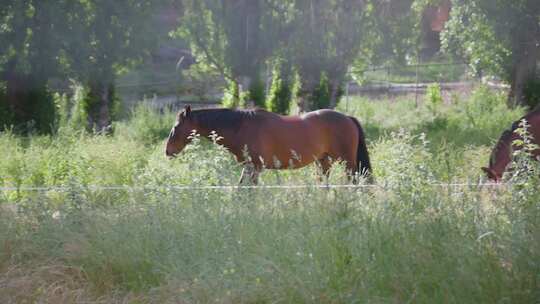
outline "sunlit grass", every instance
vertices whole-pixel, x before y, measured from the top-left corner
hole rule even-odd
[[[79,132],[64,132],[52,137],[21,138],[8,133],[0,135],[0,173],[2,186],[65,186],[64,191],[2,191],[0,199],[0,302],[118,302],[149,303],[175,302],[186,303],[366,303],[495,303],[499,302],[530,303],[539,298],[540,248],[539,185],[532,179],[527,184],[493,188],[477,186],[482,177],[479,167],[487,163],[491,144],[505,126],[520,115],[520,110],[506,110],[502,99],[485,91],[468,99],[445,105],[435,113],[412,100],[399,102],[355,100],[349,105],[350,113],[358,117],[366,129],[377,187],[356,189],[324,189],[312,187],[321,183],[315,166],[293,171],[265,171],[261,178],[261,185],[309,185],[300,189],[225,189],[177,190],[166,188],[171,185],[204,186],[237,184],[241,168],[228,152],[203,140],[190,146],[175,160],[166,159],[163,152],[164,137],[174,120],[172,112],[162,116],[145,108],[138,109],[131,120],[119,123],[113,136],[94,136]],[[347,183],[342,167],[335,166],[329,184]],[[127,189],[95,189],[90,186],[129,185]],[[467,182],[469,187],[443,186],[448,182]]]

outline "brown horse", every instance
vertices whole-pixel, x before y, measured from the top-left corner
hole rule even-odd
[[[529,125],[528,132],[533,138],[532,142],[540,146],[540,109],[529,113],[524,116],[517,121],[513,123],[510,130],[505,130],[502,134],[498,142],[492,151],[490,158],[488,167],[482,167],[482,169],[487,175],[489,179],[497,182],[501,180],[503,174],[512,159],[512,151],[516,149],[521,149],[513,144],[514,141],[522,137],[514,131],[518,128],[521,121],[526,120]],[[536,158],[540,155],[540,148],[533,151],[533,157]]]
[[[340,160],[345,162],[348,176],[355,182],[357,173],[369,177],[371,173],[371,167],[363,131],[357,119],[331,110],[322,110],[306,113],[300,116],[283,116],[259,109],[250,110],[214,109],[191,110],[188,105],[184,110],[178,113],[176,122],[171,131],[166,146],[166,156],[173,156],[179,153],[190,141],[189,135],[194,130],[202,136],[207,137],[214,131],[222,138],[219,143],[228,149],[244,167],[240,180],[243,184],[247,176],[254,185],[262,168],[275,169],[290,169],[303,167],[313,162],[318,162],[324,175],[328,175],[332,161]]]

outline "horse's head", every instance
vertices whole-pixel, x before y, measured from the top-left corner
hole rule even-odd
[[[485,172],[489,180],[493,181],[494,182],[498,182],[501,180],[502,176],[502,174],[498,173],[493,169],[488,167],[482,167],[481,169]]]
[[[481,168],[486,174],[489,180],[496,182],[501,181],[503,174],[511,160],[511,152],[513,131],[509,130],[505,130],[501,136],[501,137],[491,153],[488,167],[483,167]]]
[[[181,152],[184,148],[191,140],[189,137],[192,131],[196,129],[195,123],[192,119],[192,115],[190,106],[189,105],[185,107],[183,111],[179,111],[174,125],[171,130],[167,142],[165,152],[167,156],[171,157],[176,155]]]

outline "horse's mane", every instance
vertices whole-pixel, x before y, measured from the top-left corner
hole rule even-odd
[[[511,128],[504,131],[503,132],[500,137],[492,152],[489,162],[489,166],[492,167],[494,164],[496,160],[496,156],[500,149],[506,148],[510,147],[512,143],[510,142],[512,135],[517,128],[518,128],[520,123],[523,118],[519,120],[514,122],[511,126]]]
[[[193,110],[191,113],[199,124],[211,130],[218,131],[224,129],[230,129],[237,130],[246,119],[253,119],[258,116],[259,112],[264,111],[259,109],[248,109],[244,110],[220,108],[211,108],[209,109],[205,109]]]

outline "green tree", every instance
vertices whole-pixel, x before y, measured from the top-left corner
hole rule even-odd
[[[54,1],[20,0],[5,0],[0,8],[0,113],[6,113],[0,119],[2,125],[28,126],[41,131],[51,131],[55,121],[55,107],[49,83],[54,79],[65,79],[69,77],[78,80],[88,87],[84,111],[88,116],[88,126],[92,129],[101,130],[110,125],[114,96],[114,83],[116,74],[138,62],[152,47],[157,35],[148,35],[153,19],[151,18],[158,5],[149,0],[122,0],[116,1],[94,0],[60,0]],[[168,29],[163,29],[162,33],[167,35]]]
[[[359,55],[363,62],[376,65],[391,62],[400,63],[404,63],[408,57],[416,57],[416,52],[419,46],[419,13],[424,5],[421,1],[407,0],[393,0],[391,1],[374,1],[370,11],[369,17],[365,22],[370,31],[365,31]]]
[[[191,42],[192,49],[201,64],[209,64],[221,73],[231,84],[227,100],[230,105],[241,105],[242,90],[249,89],[248,97],[258,106],[263,98],[262,89],[261,70],[268,62],[273,63],[277,57],[284,57],[298,73],[300,81],[297,99],[301,110],[305,111],[323,107],[335,107],[339,99],[342,86],[349,66],[354,59],[360,57],[364,58],[364,62],[384,56],[374,56],[384,52],[399,53],[402,59],[407,52],[403,46],[409,47],[415,44],[410,24],[416,24],[409,16],[415,14],[410,12],[413,1],[358,0],[265,0],[205,1],[186,0],[182,25],[176,33]],[[329,99],[324,102],[319,99],[324,96]]]
[[[425,48],[425,35],[432,34],[429,19],[425,18],[427,9],[436,10],[444,0],[391,0],[387,1],[374,1],[369,15],[364,22],[369,30],[365,31],[359,53],[351,62],[351,72],[355,80],[362,81],[364,71],[370,66],[402,66],[417,63],[422,59]]]
[[[442,36],[443,47],[447,50],[456,53],[468,59],[472,67],[478,72],[483,71],[499,77],[508,82],[511,86],[508,98],[510,106],[527,105],[525,90],[528,82],[538,81],[537,63],[540,58],[540,1],[534,0],[472,0],[468,1],[453,0],[450,19]]]
[[[230,94],[235,101],[231,102],[232,105],[239,105],[242,90],[249,92],[247,98],[259,106],[264,106],[264,84],[261,78],[262,69],[278,44],[277,39],[281,22],[277,19],[281,15],[275,12],[275,8],[280,6],[272,1],[256,0],[237,0],[231,1],[223,0],[219,1],[211,0],[187,0],[183,2],[185,8],[181,26],[175,33],[190,42],[192,50],[200,64],[208,64],[221,73],[223,77],[231,83]]]
[[[50,78],[62,75],[65,55],[62,51],[65,44],[63,37],[68,26],[67,21],[62,15],[70,6],[69,1],[51,1],[15,0],[11,1],[4,1],[0,9],[0,111],[2,115],[0,119],[1,127],[14,124],[17,130],[24,131],[35,130],[41,132],[50,132],[54,124],[55,110],[51,93],[48,84]]]
[[[338,102],[341,89],[350,62],[356,57],[363,47],[364,39],[369,36],[369,26],[374,8],[373,1],[335,0],[331,1],[300,0],[293,0],[292,25],[293,33],[290,37],[288,45],[291,49],[292,60],[300,75],[300,87],[298,99],[300,111],[304,111],[316,109],[322,104],[315,99],[320,98],[320,84],[328,80],[328,99],[327,107],[334,108]]]
[[[161,6],[150,0],[119,0],[115,1],[99,0],[80,1],[82,8],[72,12],[73,30],[78,35],[71,35],[67,50],[70,60],[70,66],[74,76],[88,88],[84,106],[88,117],[88,128],[99,131],[104,130],[110,125],[113,118],[116,95],[114,90],[116,77],[118,73],[139,63],[152,49],[161,35],[166,35],[169,29],[162,29],[156,36],[156,31],[152,27],[154,21],[153,17]]]
[[[292,97],[292,72],[290,64],[278,56],[273,66],[272,77],[272,81],[266,102],[266,109],[273,112],[286,115],[289,111]]]

